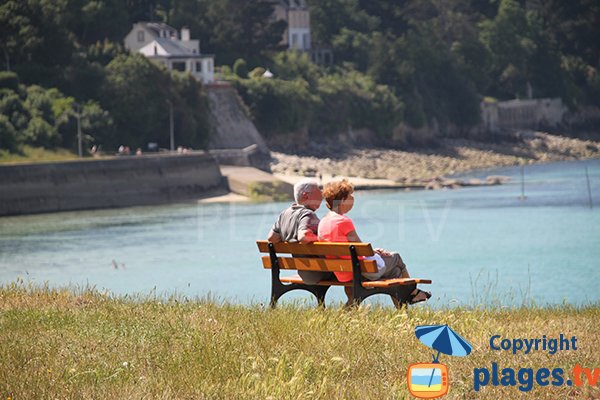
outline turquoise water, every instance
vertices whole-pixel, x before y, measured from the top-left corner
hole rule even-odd
[[[360,237],[376,246],[401,252],[412,276],[433,279],[431,306],[494,304],[517,305],[533,302],[537,304],[584,304],[600,301],[597,283],[600,273],[600,160],[528,166],[525,171],[525,200],[521,200],[520,168],[508,168],[465,175],[472,178],[502,173],[512,179],[507,185],[440,191],[381,191],[356,193],[356,207],[350,212]],[[237,303],[263,303],[268,301],[270,273],[262,268],[254,240],[265,237],[276,216],[286,203],[263,204],[186,204],[0,218],[0,282],[7,283],[20,278],[27,282],[57,286],[93,287],[117,294],[179,294],[192,297],[210,296]],[[336,303],[344,298],[341,288],[333,288],[328,295],[328,303]],[[594,209],[590,207],[584,167],[589,171]],[[288,298],[309,298],[301,292]],[[382,296],[376,296],[384,304],[392,303]],[[323,206],[318,212],[321,217],[326,213]]]

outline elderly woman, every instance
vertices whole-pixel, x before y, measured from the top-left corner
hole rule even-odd
[[[318,231],[319,240],[334,242],[361,242],[351,219],[346,214],[353,208],[354,202],[353,194],[354,190],[353,186],[346,180],[328,183],[323,190],[323,196],[326,202],[326,206],[331,211],[319,222]],[[410,277],[405,264],[399,254],[395,252],[391,253],[379,248],[374,250],[383,260],[385,266],[376,273],[364,273],[363,276],[367,279],[372,280],[398,278],[408,278]],[[431,297],[430,293],[418,289],[414,290],[408,303],[412,304],[424,301]],[[352,280],[352,272],[335,272],[337,279],[341,282],[347,282]]]

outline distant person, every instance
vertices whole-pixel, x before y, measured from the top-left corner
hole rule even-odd
[[[346,179],[328,183],[323,190],[323,196],[330,211],[320,222],[318,228],[319,240],[333,242],[361,242],[351,219],[345,215],[352,209],[354,204],[353,187]],[[383,259],[385,266],[375,273],[363,273],[364,277],[369,280],[400,278],[410,278],[408,271],[400,255],[396,252],[389,252],[377,247],[374,251]],[[430,293],[415,288],[409,299],[409,303],[412,304],[424,301],[431,297]],[[353,272],[333,272],[340,282],[353,281]]]
[[[136,156],[141,156],[143,154],[141,148],[138,147],[136,150]]]
[[[312,179],[304,179],[294,184],[294,196],[295,202],[281,213],[268,234],[268,241],[275,243],[282,242],[299,242],[305,244],[314,242],[318,240],[317,231],[319,223],[319,219],[314,212],[320,207],[323,198],[318,183]],[[333,273],[329,272],[307,271],[297,271],[306,284],[315,284],[322,280],[334,279]]]

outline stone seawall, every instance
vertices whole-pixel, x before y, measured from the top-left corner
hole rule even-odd
[[[227,193],[227,183],[221,174],[217,161],[210,155],[203,152],[197,153],[170,155],[150,155],[112,158],[108,159],[32,164],[8,165],[0,166],[0,215],[12,215],[87,209],[108,208],[157,204],[195,199],[211,195]]]

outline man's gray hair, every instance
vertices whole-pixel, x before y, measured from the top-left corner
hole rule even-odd
[[[301,198],[303,192],[308,192],[313,192],[311,191],[316,190],[320,187],[318,183],[315,179],[305,178],[294,184],[294,198],[297,204]]]

